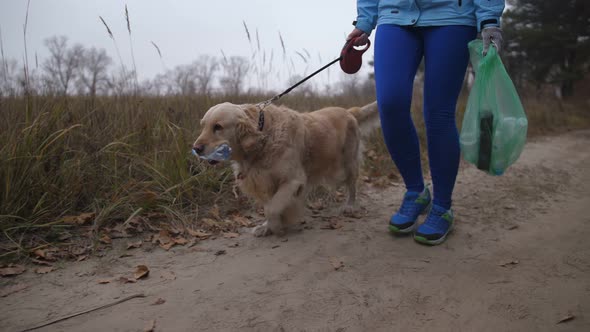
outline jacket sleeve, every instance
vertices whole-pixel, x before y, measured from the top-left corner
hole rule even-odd
[[[377,23],[378,10],[378,6],[379,0],[357,0],[357,18],[356,22],[355,27],[363,31],[369,36],[375,27]]]
[[[480,32],[484,27],[489,26],[500,26],[500,18],[505,7],[505,0],[474,0],[475,8],[475,13],[477,21],[477,28]]]

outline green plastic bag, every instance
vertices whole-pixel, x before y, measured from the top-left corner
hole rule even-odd
[[[524,110],[515,88],[500,59],[495,47],[490,47],[486,57],[482,55],[483,44],[481,40],[473,40],[468,45],[470,56],[470,60],[475,71],[475,81],[470,92],[460,135],[460,144],[463,158],[489,174],[494,175],[502,175],[508,167],[516,161],[522,152],[526,140],[528,123]]]

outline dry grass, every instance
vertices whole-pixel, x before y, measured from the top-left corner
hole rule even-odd
[[[101,97],[93,104],[89,98],[79,97],[31,97],[27,98],[0,98],[0,217],[1,243],[7,244],[0,248],[0,257],[10,252],[25,253],[42,242],[58,228],[63,226],[63,217],[92,211],[96,216],[93,229],[98,230],[102,227],[129,220],[131,216],[166,215],[166,223],[195,228],[203,227],[202,219],[214,204],[218,204],[224,214],[251,208],[250,204],[237,201],[232,194],[233,178],[228,167],[210,168],[190,155],[190,146],[199,132],[198,123],[204,112],[212,105],[228,100],[239,103],[266,100],[270,96],[245,96],[230,98],[188,97]],[[529,118],[531,135],[535,135],[590,126],[590,119],[586,104],[562,104],[532,100],[524,100]],[[390,159],[379,132],[367,142],[367,153],[364,171],[365,176],[397,178],[397,172]],[[303,98],[294,91],[280,101],[295,109],[308,111],[331,105],[347,107],[362,105],[371,101],[371,95],[360,99],[347,96],[314,96]],[[415,102],[412,110],[425,155],[425,135],[420,102]],[[464,109],[465,95],[460,98],[458,109]],[[420,101],[421,95],[418,89],[414,100]],[[462,112],[459,112],[457,123],[461,124]],[[28,107],[30,115],[22,111]]]

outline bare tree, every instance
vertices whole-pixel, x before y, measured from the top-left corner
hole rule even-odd
[[[170,94],[174,93],[174,84],[171,82],[169,72],[170,74],[170,70],[162,74],[157,74],[154,78],[152,82],[152,91],[157,95],[163,95]]]
[[[81,45],[77,44],[70,48],[68,46],[67,37],[63,36],[53,37],[46,40],[45,43],[50,53],[49,57],[44,62],[42,66],[48,86],[52,87],[62,94],[67,95],[70,87],[70,83],[74,80],[78,70],[83,49]]]
[[[94,98],[100,89],[106,88],[109,79],[107,70],[111,63],[113,62],[104,49],[97,49],[93,47],[83,51],[79,67],[78,80],[80,87],[84,90],[93,98]]]
[[[196,74],[194,70],[191,65],[179,65],[174,68],[170,73],[171,76],[169,78],[174,85],[176,93],[186,96],[187,95],[194,95],[196,92]]]
[[[238,95],[242,92],[244,83],[247,75],[250,71],[251,67],[246,57],[236,56],[232,56],[231,58],[224,58],[221,64],[223,75],[220,79],[220,83],[226,94],[233,95]]]
[[[193,69],[196,75],[196,86],[197,92],[201,95],[208,95],[211,93],[213,82],[214,76],[218,69],[219,64],[216,58],[204,55],[201,55],[192,65]]]
[[[123,68],[119,68],[121,69],[111,74],[108,82],[108,86],[111,92],[115,95],[121,96],[126,95],[132,94],[135,90],[135,73],[132,71],[128,71]]]

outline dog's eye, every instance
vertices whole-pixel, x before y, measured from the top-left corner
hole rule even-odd
[[[215,132],[223,129],[223,127],[219,124],[215,124],[213,127],[213,131]]]

